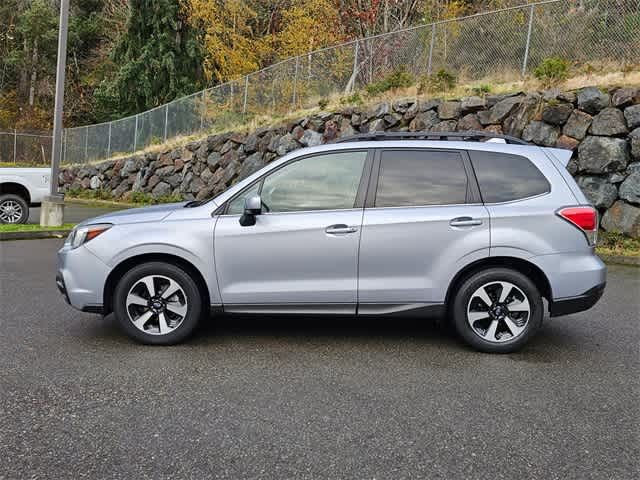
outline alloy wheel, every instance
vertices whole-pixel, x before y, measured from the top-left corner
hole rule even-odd
[[[483,285],[472,294],[467,306],[467,320],[473,332],[484,340],[494,343],[501,343],[515,339],[524,333],[531,315],[531,308],[529,300],[522,290],[512,283],[504,281],[493,281]]]
[[[168,277],[159,275],[148,275],[136,281],[129,291],[126,300],[126,310],[130,320],[135,327],[147,334],[160,335],[165,335],[175,330],[184,320],[188,311],[188,300],[182,287],[174,280]]]
[[[17,202],[13,200],[6,200],[0,204],[0,223],[13,224],[19,222],[22,217],[23,213],[22,206]]]

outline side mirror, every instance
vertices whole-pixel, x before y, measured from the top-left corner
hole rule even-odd
[[[255,225],[256,221],[255,216],[262,213],[262,203],[260,195],[254,195],[246,198],[245,197],[244,212],[240,219],[240,224],[243,226],[251,226]]]

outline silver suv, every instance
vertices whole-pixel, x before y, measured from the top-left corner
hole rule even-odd
[[[460,336],[471,346],[485,352],[512,352],[526,343],[541,326],[547,300],[550,317],[588,310],[603,295],[607,268],[594,252],[598,216],[565,168],[572,152],[529,145],[515,138],[476,133],[429,133],[384,133],[349,137],[336,143],[298,150],[264,167],[212,200],[129,210],[92,219],[77,226],[59,252],[58,287],[71,305],[86,312],[113,314],[127,334],[146,344],[175,344],[191,334],[199,320],[213,312],[269,314],[441,315],[451,320]]]

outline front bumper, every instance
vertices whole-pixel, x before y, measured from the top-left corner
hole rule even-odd
[[[63,276],[61,272],[57,272],[56,277],[56,284],[60,293],[62,294],[66,302],[70,305],[71,305],[67,292],[66,287]]]
[[[110,268],[91,252],[83,246],[73,249],[65,244],[58,252],[58,267],[56,277],[56,285],[65,299],[70,305],[79,310],[92,313],[101,313],[103,309],[103,291]]]
[[[553,317],[575,313],[587,310],[594,306],[602,296],[606,286],[606,282],[592,288],[580,295],[572,297],[554,300],[549,305],[549,312],[551,317]]]

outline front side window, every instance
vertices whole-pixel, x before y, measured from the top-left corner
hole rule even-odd
[[[367,155],[367,151],[348,151],[314,156],[290,163],[270,174],[264,179],[260,195],[266,210],[271,213],[280,212],[344,209],[354,208],[357,193]]]
[[[482,198],[485,203],[496,203],[517,200],[539,195],[550,192],[550,185],[544,176],[529,159],[522,156],[504,153],[487,151],[468,151],[478,182]]]
[[[393,207],[461,204],[466,203],[468,180],[461,155],[454,152],[445,152],[421,150],[384,150],[381,154],[381,162],[375,203],[375,207]]]

